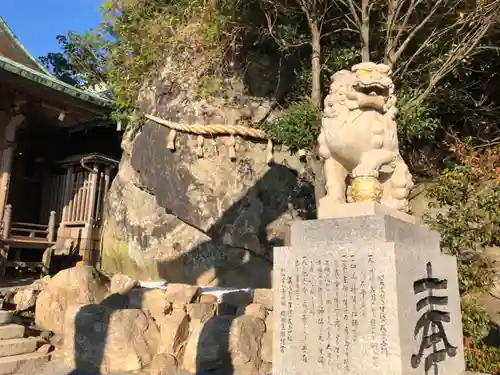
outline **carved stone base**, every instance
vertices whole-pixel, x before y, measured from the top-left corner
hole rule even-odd
[[[326,374],[347,375],[367,374],[374,375],[464,375],[465,368],[456,258],[440,252],[440,234],[425,227],[411,222],[408,215],[372,202],[345,205],[347,214],[334,219],[291,222],[290,247],[275,247],[273,276],[274,304],[273,375],[322,375]],[[358,215],[351,215],[356,208]],[[376,212],[368,215],[368,209]]]
[[[364,201],[360,202],[339,204],[329,206],[323,205],[319,211],[318,209],[318,218],[321,219],[339,218],[364,216],[381,215],[388,215],[406,222],[415,224],[419,222],[418,218],[395,209],[373,201]]]

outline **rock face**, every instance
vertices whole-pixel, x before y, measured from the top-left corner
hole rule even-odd
[[[99,273],[93,267],[85,266],[79,266],[61,271],[48,281],[45,287],[39,295],[36,301],[36,311],[35,322],[38,329],[53,332],[59,334],[63,333],[64,319],[64,315],[68,306],[72,304],[81,304],[98,303],[102,301],[108,292],[109,284],[109,280]]]
[[[263,146],[246,141],[241,143],[241,158],[234,163],[224,154],[224,146],[219,146],[221,155],[214,154],[198,159],[189,148],[194,138],[187,135],[179,136],[179,146],[175,154],[166,148],[167,129],[148,122],[134,140],[131,156],[124,154],[119,171],[108,194],[105,230],[103,240],[103,268],[109,272],[121,272],[139,279],[164,279],[176,283],[267,288],[271,283],[271,250],[273,246],[283,245],[289,220],[299,219],[304,207],[312,202],[312,189],[309,184],[299,179],[294,171],[282,165],[268,166],[265,161],[266,153]]]
[[[257,142],[236,137],[236,160],[230,161],[227,136],[206,137],[203,144],[203,157],[197,157],[197,135],[177,132],[174,151],[167,148],[170,130],[149,120],[137,131],[127,133],[122,144],[124,151],[117,176],[113,182],[107,198],[106,220],[103,242],[104,252],[102,262],[105,271],[120,272],[139,279],[159,279],[190,284],[270,287],[271,247],[283,244],[289,220],[302,218],[305,211],[314,216],[313,187],[306,180],[307,172],[297,156],[288,151],[275,150],[275,165],[267,165],[267,141]],[[256,83],[268,75],[270,66],[261,71],[265,59],[260,58],[247,70],[255,76],[249,77],[250,89],[236,80],[221,81],[219,93],[200,99],[197,80],[182,76],[182,82],[169,74],[175,71],[175,62],[169,61],[156,81],[142,91],[138,104],[144,112],[153,114],[161,118],[187,124],[256,124],[270,112],[271,101],[257,97],[275,92],[277,82]]]
[[[67,365],[82,370],[95,370],[99,368],[102,373],[137,371],[150,364],[158,350],[160,335],[157,327],[152,318],[139,309],[114,310],[101,305],[71,305],[67,310],[65,315],[64,336],[64,360]]]

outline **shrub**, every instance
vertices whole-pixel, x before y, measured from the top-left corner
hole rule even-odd
[[[469,144],[454,140],[450,148],[457,157],[456,164],[444,171],[433,186],[427,191],[427,195],[434,201],[430,206],[442,208],[445,212],[434,216],[426,215],[425,220],[433,228],[440,232],[442,239],[442,246],[444,250],[456,256],[458,260],[460,289],[462,294],[486,290],[490,286],[491,278],[489,266],[481,251],[484,246],[498,244],[500,236],[500,213],[497,206],[500,200],[499,167],[500,163],[499,156],[500,147],[485,149],[474,148]]]
[[[265,125],[265,130],[269,138],[276,142],[281,143],[294,149],[311,149],[315,144],[320,131],[321,119],[321,110],[317,108],[308,102],[304,101],[297,101],[290,105],[279,118],[269,121]]]
[[[443,212],[436,215],[427,215],[425,219],[430,226],[441,233],[443,250],[457,256],[460,294],[464,295],[462,306],[462,320],[464,335],[465,357],[467,368],[471,371],[492,374],[500,374],[500,349],[490,345],[486,341],[491,325],[486,310],[474,302],[467,301],[472,294],[486,291],[491,283],[491,271],[489,263],[482,253],[482,247],[489,245],[498,245],[499,238],[500,218],[498,203],[500,199],[499,170],[500,164],[499,155],[500,147],[486,148],[475,147],[469,142],[464,142],[454,139],[450,144],[450,149],[456,157],[453,164],[440,175],[436,183],[426,193],[435,203],[431,206],[441,208]]]

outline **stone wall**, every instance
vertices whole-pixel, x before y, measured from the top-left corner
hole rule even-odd
[[[70,305],[65,313],[63,355],[65,363],[70,366],[90,370],[99,365],[101,372],[123,371],[127,372],[138,371],[145,375],[170,374],[182,371],[193,373],[218,370],[223,373],[252,374],[267,374],[271,372],[272,352],[272,291],[268,289],[257,289],[253,296],[244,292],[236,292],[224,295],[223,301],[217,301],[217,297],[209,294],[200,295],[198,287],[181,284],[170,284],[166,290],[135,288],[123,294],[117,293],[111,294],[99,304],[82,305],[78,304]]]

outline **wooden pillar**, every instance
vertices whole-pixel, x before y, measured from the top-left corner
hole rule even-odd
[[[94,164],[93,168],[93,172],[89,178],[90,182],[90,196],[87,203],[87,220],[92,227],[94,219],[94,210],[97,193],[98,184],[97,184],[99,173],[99,168],[97,164]]]
[[[73,201],[73,166],[69,166],[67,171],[66,184],[66,193],[65,214],[64,221],[68,221],[72,220],[71,213],[72,215]]]
[[[111,168],[110,166],[106,166],[105,169],[105,178],[104,193],[105,195],[108,191],[110,186],[111,174]]]
[[[55,241],[56,218],[56,213],[53,209],[50,213],[48,225],[48,233],[47,238],[49,242],[51,242]]]
[[[10,204],[5,207],[3,219],[3,238],[7,240],[10,236],[11,227],[12,223],[12,207]]]
[[[103,191],[104,193],[104,172],[100,171],[102,172],[99,172],[99,176],[97,184],[98,184],[97,199],[96,206],[95,204],[94,220],[101,220],[102,215],[101,215],[104,196]]]
[[[64,239],[66,236],[65,226],[65,222],[69,220],[70,207],[69,206],[71,197],[70,194],[71,194],[72,168],[70,167],[66,170],[66,174],[63,178],[63,189],[62,200],[61,204],[62,208],[61,218],[57,232],[56,238],[58,242],[61,238],[64,244]]]
[[[10,236],[12,221],[12,205],[7,205],[4,210],[3,221],[2,235],[3,239],[8,239]],[[5,244],[3,241],[0,251],[0,277],[4,277],[6,270],[5,263],[7,262],[9,254],[10,246]]]
[[[84,230],[84,240],[83,242],[85,247],[82,255],[83,259],[83,263],[88,265],[95,266],[95,257],[93,253],[94,250],[93,247],[94,207],[97,194],[97,181],[99,169],[97,164],[94,163],[93,170],[89,177],[89,183],[88,187],[90,190],[90,195],[86,207],[86,222]]]
[[[111,166],[107,165],[105,168],[104,175],[104,186],[101,199],[103,200],[99,206],[100,213],[102,218],[104,215],[104,207],[105,197],[110,187],[111,179]]]
[[[14,156],[14,148],[15,147],[11,146],[3,151],[0,166],[0,218],[3,218],[4,209],[7,201],[11,172],[12,164]],[[6,142],[15,142],[16,136],[16,131],[18,127],[24,120],[24,116],[19,114],[11,118],[5,129],[4,138]]]

